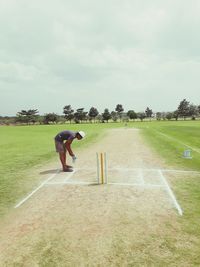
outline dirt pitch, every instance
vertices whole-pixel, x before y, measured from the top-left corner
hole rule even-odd
[[[174,248],[184,249],[190,245],[187,237],[182,234],[178,218],[179,216],[169,196],[163,188],[139,186],[99,185],[86,185],[66,184],[58,183],[66,180],[69,173],[59,173],[50,181],[58,184],[45,185],[1,222],[0,237],[0,266],[190,266],[188,262],[183,262],[181,257]],[[75,166],[76,173],[71,177],[71,181],[92,181],[96,179],[96,152],[107,152],[108,178],[115,182],[140,182],[135,177],[134,169],[165,169],[166,167],[163,161],[154,154],[143,142],[139,130],[121,129],[109,131],[106,136],[97,144],[92,145],[83,151],[77,153],[78,160]],[[58,161],[42,167],[37,173],[43,181],[55,173],[60,166]],[[143,179],[149,184],[156,177],[144,175]],[[127,170],[129,170],[127,180]]]

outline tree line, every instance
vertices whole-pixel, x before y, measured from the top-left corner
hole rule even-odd
[[[14,117],[4,117],[0,116],[0,124],[42,124],[63,123],[67,122],[72,123],[81,123],[86,122],[95,123],[100,122],[102,123],[110,121],[116,122],[121,121],[131,121],[138,120],[142,121],[146,119],[151,120],[174,120],[183,119],[185,120],[189,118],[193,120],[200,116],[200,105],[195,105],[191,103],[184,98],[179,104],[176,110],[172,112],[154,112],[148,107],[142,112],[137,112],[132,109],[125,112],[122,104],[117,104],[114,111],[110,111],[106,107],[101,114],[95,107],[91,107],[89,111],[85,111],[85,108],[79,108],[74,110],[71,105],[67,105],[63,107],[63,115],[59,115],[55,113],[47,113],[43,115],[40,115],[38,109],[23,110],[19,111]]]

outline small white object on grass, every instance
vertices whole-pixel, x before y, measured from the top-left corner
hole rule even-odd
[[[185,151],[184,149],[183,158],[189,159],[192,159],[191,152],[191,150],[190,149],[186,149]]]
[[[73,157],[72,155],[72,159],[73,163],[75,163],[77,159],[78,158],[74,155]]]

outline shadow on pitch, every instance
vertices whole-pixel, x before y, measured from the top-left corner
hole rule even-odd
[[[40,172],[40,174],[44,175],[47,174],[53,174],[58,172],[58,169],[50,169],[52,170],[48,170]]]

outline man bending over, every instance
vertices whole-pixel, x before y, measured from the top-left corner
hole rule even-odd
[[[73,171],[72,166],[68,165],[66,162],[66,155],[67,151],[72,158],[74,163],[76,159],[76,157],[71,148],[71,145],[74,139],[82,140],[80,139],[84,138],[85,134],[83,131],[76,132],[68,131],[70,130],[66,130],[59,133],[55,136],[55,142],[56,152],[60,153],[59,154],[59,156],[62,166],[64,172],[71,172]]]

